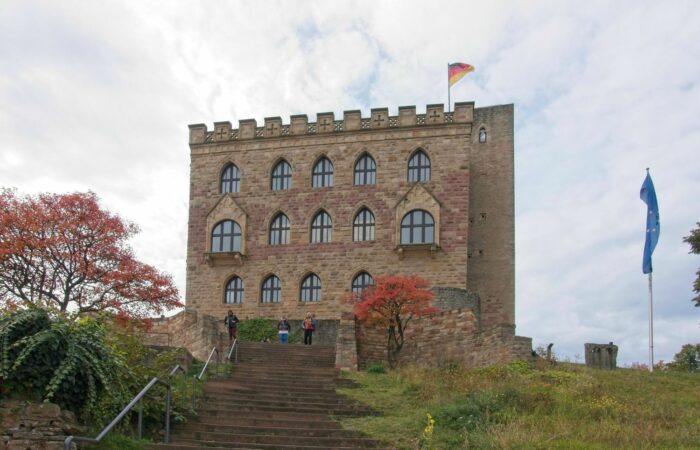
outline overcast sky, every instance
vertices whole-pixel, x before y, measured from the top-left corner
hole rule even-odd
[[[477,69],[452,88],[452,101],[474,101],[477,107],[508,103],[516,104],[516,333],[534,338],[535,346],[555,342],[555,352],[573,359],[583,356],[583,342],[616,342],[621,364],[648,361],[647,278],[641,272],[646,210],[638,195],[647,167],[651,168],[659,202],[663,230],[654,257],[655,331],[656,358],[669,361],[684,343],[700,342],[700,308],[692,307],[692,282],[700,260],[682,240],[700,218],[700,1],[614,1],[431,2],[425,1],[149,1],[49,1],[0,0],[0,186],[15,187],[22,193],[94,190],[107,208],[138,224],[142,231],[133,242],[140,259],[172,274],[184,296],[189,164],[188,124],[219,121],[281,116],[286,124],[290,115],[334,111],[339,118],[343,110],[388,107],[393,116],[400,106],[446,103],[446,62],[472,63]]]

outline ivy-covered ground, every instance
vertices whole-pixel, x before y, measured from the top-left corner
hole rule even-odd
[[[382,416],[344,419],[344,427],[360,430],[400,449],[451,449],[484,448],[529,449],[700,449],[700,373],[686,373],[667,371],[650,372],[635,369],[595,370],[576,364],[566,364],[530,366],[522,361],[509,364],[478,369],[463,369],[455,367],[429,369],[405,368],[384,372],[376,367],[371,371],[344,374],[359,383],[362,387],[341,389],[343,394],[361,401],[381,412]]]

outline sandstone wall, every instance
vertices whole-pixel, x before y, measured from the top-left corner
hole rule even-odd
[[[73,413],[69,411],[62,411],[58,405],[50,403],[30,403],[25,401],[4,400],[0,402],[0,450],[63,450],[65,438],[70,435],[84,435],[86,428],[77,426],[77,421]]]
[[[475,316],[471,310],[458,309],[414,319],[410,322],[405,333],[406,341],[400,357],[400,364],[413,364],[429,366],[438,366],[455,363],[465,367],[476,367],[506,362],[516,359],[529,359],[531,351],[531,339],[515,336],[513,326],[491,326],[480,329]],[[387,330],[367,326],[361,322],[357,324],[357,341],[358,367],[362,369],[373,363],[386,363],[386,352]]]
[[[228,343],[228,336],[223,323],[223,313],[221,319],[204,314],[192,309],[187,309],[171,317],[166,318],[154,319],[151,333],[146,335],[149,345],[163,345],[164,339],[168,346],[186,348],[196,359],[205,360],[213,347],[217,347],[220,352],[227,351]]]

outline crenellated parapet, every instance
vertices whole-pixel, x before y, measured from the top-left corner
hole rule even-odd
[[[443,103],[427,105],[425,114],[416,114],[416,106],[403,106],[398,108],[398,115],[390,117],[388,108],[372,108],[369,117],[362,117],[360,109],[344,111],[342,119],[336,120],[333,112],[317,113],[317,122],[309,122],[307,115],[292,115],[288,124],[283,124],[281,117],[265,117],[263,126],[258,126],[255,119],[240,120],[237,130],[232,128],[231,121],[215,122],[213,130],[208,130],[206,123],[189,125],[191,145],[243,140],[273,138],[307,135],[316,135],[330,133],[355,132],[411,127],[426,127],[450,124],[467,124],[473,121],[474,102],[456,102],[453,112],[445,112]]]

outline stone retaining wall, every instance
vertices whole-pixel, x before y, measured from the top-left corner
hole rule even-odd
[[[32,403],[24,401],[8,400],[1,400],[0,405],[0,450],[62,450],[64,446],[64,441],[67,436],[76,434],[85,434],[85,428],[77,426],[77,421],[73,413],[69,411],[62,411],[58,405],[50,403]]]

